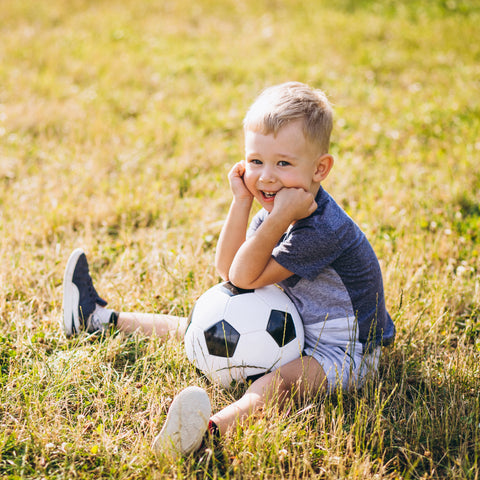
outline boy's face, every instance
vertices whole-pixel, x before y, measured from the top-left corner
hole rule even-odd
[[[291,122],[277,133],[276,137],[272,134],[265,135],[261,133],[249,130],[245,131],[245,143],[246,155],[244,179],[245,185],[252,194],[267,211],[272,211],[276,193],[283,188],[301,188],[311,193],[315,196],[320,186],[320,181],[326,177],[331,167],[331,161],[327,170],[322,165],[322,159],[330,155],[319,155],[312,144],[305,139],[302,127],[302,120]]]

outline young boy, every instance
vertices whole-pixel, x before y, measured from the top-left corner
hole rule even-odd
[[[394,324],[386,311],[381,272],[376,255],[362,232],[321,186],[333,166],[333,157],[328,153],[332,121],[331,107],[324,93],[300,83],[291,82],[268,88],[256,99],[244,118],[245,158],[231,169],[229,178],[233,199],[219,239],[216,254],[216,267],[222,278],[241,288],[257,288],[271,284],[279,284],[295,304],[304,324],[305,342],[303,356],[254,381],[240,399],[211,416],[210,403],[205,391],[197,387],[187,387],[172,402],[164,427],[153,443],[154,451],[185,455],[198,448],[206,432],[221,435],[254,412],[261,410],[268,398],[283,404],[293,395],[298,399],[313,398],[321,391],[332,392],[336,389],[360,388],[368,373],[377,369],[381,346],[391,344],[395,335]],[[105,308],[106,302],[99,297],[92,284],[85,256],[81,250],[75,250],[68,263],[64,283],[64,329],[68,336],[83,329],[89,331],[104,330],[112,324],[126,332],[140,331],[165,337],[172,334],[182,337],[186,328],[186,319],[171,316],[125,313],[118,314]],[[254,197],[264,207],[253,219],[248,228],[248,221]]]

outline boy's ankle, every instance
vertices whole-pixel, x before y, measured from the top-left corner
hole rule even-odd
[[[116,328],[117,326],[118,320],[120,313],[115,311],[112,311],[110,317],[109,323],[112,327]]]
[[[215,439],[219,439],[221,436],[220,430],[218,426],[213,420],[209,420],[207,431],[207,434],[213,438]]]
[[[101,332],[105,332],[111,329],[115,329],[117,325],[118,319],[118,313],[110,309],[108,309],[97,304],[95,310],[90,316],[87,322],[87,331],[90,333]]]

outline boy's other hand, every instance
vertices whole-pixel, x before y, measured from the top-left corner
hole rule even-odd
[[[245,163],[246,162],[242,161],[235,164],[229,172],[228,177],[231,189],[235,199],[239,200],[244,199],[253,200],[253,196],[246,186],[243,178],[245,171]]]
[[[313,195],[309,192],[301,188],[283,188],[275,195],[274,207],[271,213],[277,213],[277,212],[288,219],[290,223],[310,216],[317,208],[317,204]]]

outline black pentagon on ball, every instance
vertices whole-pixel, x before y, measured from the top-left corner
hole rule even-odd
[[[269,319],[267,326],[267,331],[272,337],[278,345],[280,347],[282,347],[296,338],[296,331],[293,319],[290,313],[278,310],[272,310]]]
[[[210,355],[228,358],[233,356],[239,340],[240,336],[239,332],[226,321],[225,320],[221,320],[206,330],[204,332],[207,348]]]

